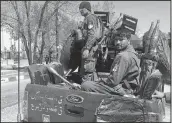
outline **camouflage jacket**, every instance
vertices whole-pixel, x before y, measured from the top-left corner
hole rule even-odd
[[[140,61],[136,55],[136,53],[132,45],[129,45],[127,49],[126,50],[119,53],[118,54],[114,60],[114,62],[112,63],[110,75],[107,80],[107,84],[108,83],[113,86],[117,86],[119,83],[123,83],[124,80],[126,80],[129,82],[127,83],[132,83],[138,85],[139,85],[139,80],[138,80],[139,78],[140,68],[139,64],[140,66]]]
[[[97,40],[101,38],[103,33],[102,34],[103,30],[102,32],[103,28],[103,25],[97,16],[93,14],[90,14],[86,16],[84,20],[83,29],[83,35],[85,40],[85,44],[84,49],[88,49],[89,50],[95,45]]]

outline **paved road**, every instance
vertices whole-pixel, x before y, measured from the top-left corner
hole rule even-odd
[[[17,96],[18,90],[17,92],[18,88],[17,81],[13,82],[5,83],[1,84],[1,122],[16,122],[17,120],[18,107],[17,103],[18,99],[18,94]],[[21,94],[21,100],[22,100],[24,92],[24,90],[26,86],[30,81],[30,79],[26,80],[22,80],[20,85],[21,87],[20,96]],[[171,109],[170,105],[167,105],[165,109],[166,113],[166,115],[165,119],[162,120],[165,122],[170,122],[170,107]],[[165,91],[168,92],[170,91],[170,86],[165,86]]]
[[[17,81],[13,81],[15,82],[2,83],[1,86],[1,109],[3,109],[12,105],[17,104],[18,100],[18,86]],[[28,80],[21,80],[20,86],[20,90],[21,100],[22,100],[24,92],[24,90],[27,84],[30,83],[30,79],[26,79]]]

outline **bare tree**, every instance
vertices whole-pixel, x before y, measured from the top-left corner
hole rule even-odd
[[[36,57],[37,51],[38,49],[39,55],[39,60],[41,64],[42,62],[43,54],[46,47],[47,41],[50,41],[50,37],[49,39],[45,38],[50,34],[51,30],[56,31],[52,28],[47,28],[52,21],[54,16],[59,10],[61,8],[69,3],[68,1],[40,1],[42,2],[34,1],[3,1],[1,7],[3,7],[1,14],[2,18],[1,19],[1,26],[3,26],[12,32],[16,35],[18,35],[22,41],[24,45],[28,60],[29,66],[33,63],[37,63]],[[61,17],[60,13],[56,16]],[[58,4],[56,5],[58,6],[54,6],[54,3]],[[55,25],[56,26],[60,24]],[[59,27],[58,30],[60,29]]]

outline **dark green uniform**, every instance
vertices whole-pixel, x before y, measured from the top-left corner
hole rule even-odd
[[[102,36],[102,35],[101,31],[102,33],[103,25],[102,26],[101,22],[97,16],[93,14],[90,14],[86,16],[84,20],[83,29],[83,33],[85,44],[82,50],[82,52],[87,49],[87,50],[91,51],[92,47],[95,46]],[[82,59],[81,66],[81,70],[80,72],[83,77],[83,81],[87,81],[92,80],[93,74],[96,70],[95,71],[95,66],[97,61],[97,57],[95,56],[89,55],[89,57],[85,59],[83,57]]]
[[[117,92],[118,93],[122,95],[129,93],[134,93],[128,90],[132,90],[134,91],[139,85],[139,81],[138,81],[140,70],[139,63],[140,65],[140,60],[139,60],[133,47],[134,46],[129,45],[126,50],[119,53],[114,60],[113,65],[112,63],[111,70],[110,75],[109,75],[107,80],[103,82],[102,81],[98,82],[88,81],[90,82],[83,82],[81,86],[82,90],[96,92],[107,94],[112,94]],[[128,88],[128,87],[125,83],[127,83],[128,83],[130,88]],[[125,82],[124,84],[124,80]]]

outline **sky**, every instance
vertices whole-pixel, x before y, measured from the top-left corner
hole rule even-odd
[[[17,50],[18,52],[18,42],[14,42],[13,38],[12,40],[9,33],[9,32],[4,31],[4,29],[3,31],[1,27],[1,51],[4,51],[4,47],[7,47],[5,48],[9,51],[12,43],[13,45],[15,43]],[[21,51],[22,44],[20,41],[20,49]]]
[[[137,25],[141,32],[143,33],[149,30],[152,20],[156,25],[156,23],[159,18],[160,22],[160,29],[161,31],[166,33],[170,32],[170,1],[113,1],[115,4],[115,13],[120,14],[118,13],[123,13],[134,17],[138,19],[138,23]],[[90,3],[94,4],[99,1],[93,1]],[[100,3],[103,3],[105,1],[100,1]]]

